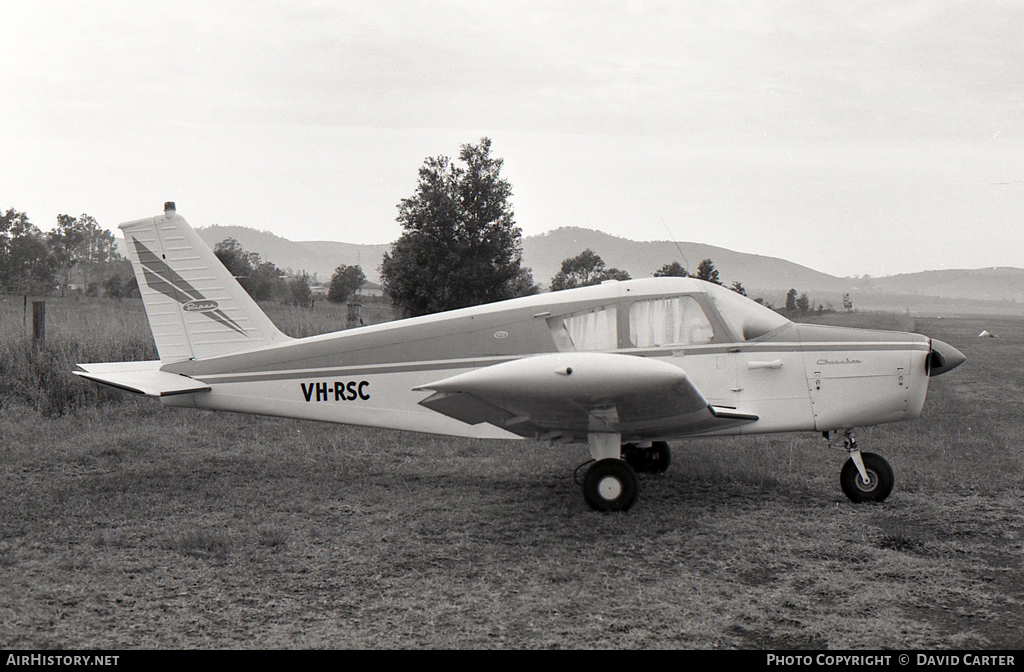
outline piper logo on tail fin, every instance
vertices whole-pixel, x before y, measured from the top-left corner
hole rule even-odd
[[[133,236],[132,242],[143,270],[143,276],[148,287],[178,302],[186,312],[199,312],[228,328],[246,337],[251,337],[240,325],[223,312],[216,301],[207,298],[197,289],[167,265],[167,263]]]
[[[208,312],[217,310],[219,304],[215,301],[211,300],[200,300],[196,301],[191,301],[183,304],[182,309],[187,312]]]

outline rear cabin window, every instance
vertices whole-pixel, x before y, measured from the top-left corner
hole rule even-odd
[[[689,296],[680,296],[637,301],[629,307],[629,319],[630,337],[635,347],[651,347],[675,345],[694,345],[710,343],[714,336],[714,331],[705,314],[696,300]]]
[[[549,329],[559,351],[580,351],[613,350],[617,348],[617,310],[615,305],[609,305],[547,319]]]

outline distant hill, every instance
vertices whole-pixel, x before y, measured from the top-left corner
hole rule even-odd
[[[849,292],[857,309],[913,310],[919,312],[981,313],[986,312],[1024,314],[1024,268],[995,268],[931,271],[876,278],[839,278],[782,259],[733,251],[725,248],[688,242],[657,241],[634,241],[583,228],[563,227],[547,233],[523,238],[524,264],[532,269],[534,280],[546,287],[559,269],[563,260],[590,248],[610,266],[625,270],[635,278],[651,276],[659,267],[677,260],[693,272],[702,259],[711,258],[726,285],[739,280],[753,297],[762,297],[780,306],[789,288],[808,293],[813,305],[841,307],[842,294]],[[378,268],[388,244],[364,245],[330,241],[291,241],[270,232],[243,227],[214,225],[196,230],[210,247],[227,238],[235,238],[248,251],[256,252],[283,269],[304,270],[326,283],[337,266],[360,264],[369,282],[380,283]]]
[[[963,269],[930,271],[850,281],[858,290],[891,294],[906,294],[964,299],[977,299],[993,301],[1012,301],[1024,303],[1024,269],[1009,267],[995,267],[970,270]]]
[[[378,270],[385,252],[391,249],[391,244],[366,245],[329,241],[292,241],[267,231],[260,231],[246,227],[214,225],[197,229],[199,236],[212,248],[218,243],[228,238],[235,238],[246,251],[259,253],[264,261],[270,261],[280,268],[316,274],[319,282],[328,282],[339,265],[360,265],[369,282],[380,283]]]
[[[562,261],[589,248],[602,257],[608,266],[626,270],[634,277],[648,277],[664,264],[682,260],[675,243],[668,241],[643,242],[630,240],[583,228],[565,227],[548,233],[523,238],[524,264],[532,268],[535,281],[547,286],[560,269]],[[228,238],[234,238],[248,251],[256,252],[279,267],[316,273],[320,279],[328,279],[338,265],[361,265],[369,281],[379,282],[378,266],[390,245],[363,245],[329,241],[291,241],[270,232],[243,227],[214,225],[196,230],[210,247]],[[814,288],[819,291],[838,291],[846,285],[844,280],[777,258],[741,253],[714,246],[684,242],[679,244],[692,272],[703,258],[711,258],[727,285],[739,280],[748,290],[785,292],[791,287]]]
[[[548,285],[552,277],[559,272],[563,260],[577,255],[588,247],[600,256],[608,266],[626,270],[633,277],[649,277],[661,267],[677,260],[694,274],[701,260],[711,258],[723,281],[727,286],[738,280],[748,291],[785,293],[789,288],[813,288],[817,291],[839,291],[847,285],[845,280],[778,258],[738,252],[715,246],[686,242],[654,241],[649,242],[628,240],[597,231],[574,227],[563,227],[542,235],[525,238],[523,242],[525,263],[533,269],[534,279]],[[680,258],[680,249],[685,257]]]

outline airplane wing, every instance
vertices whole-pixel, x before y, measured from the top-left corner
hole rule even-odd
[[[435,411],[470,424],[488,423],[524,437],[548,440],[584,440],[593,432],[620,433],[624,442],[701,433],[758,420],[758,416],[733,409],[711,406],[680,367],[656,359],[622,354],[574,352],[533,356],[478,369],[416,388],[435,392],[419,403]]]
[[[183,375],[160,370],[161,360],[136,362],[119,362],[84,364],[77,364],[80,370],[72,371],[75,375],[114,387],[138,394],[155,397],[190,393],[210,390],[210,386],[202,382]]]

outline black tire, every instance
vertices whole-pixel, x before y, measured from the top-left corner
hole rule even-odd
[[[888,462],[879,455],[872,453],[860,453],[870,480],[867,484],[862,479],[852,458],[847,460],[842,469],[840,481],[843,493],[853,502],[880,502],[885,500],[893,490],[894,484],[894,473]]]
[[[654,460],[654,466],[653,473],[662,473],[666,472],[671,464],[672,459],[671,450],[668,443],[664,441],[658,441],[652,443],[651,451],[656,454]]]
[[[638,490],[636,474],[631,466],[623,460],[610,458],[599,460],[590,466],[584,478],[583,491],[586,502],[594,510],[603,512],[628,510],[635,502]]]
[[[623,447],[623,457],[637,473],[665,473],[671,464],[671,451],[666,441],[653,442],[650,448],[639,448],[631,444]]]

